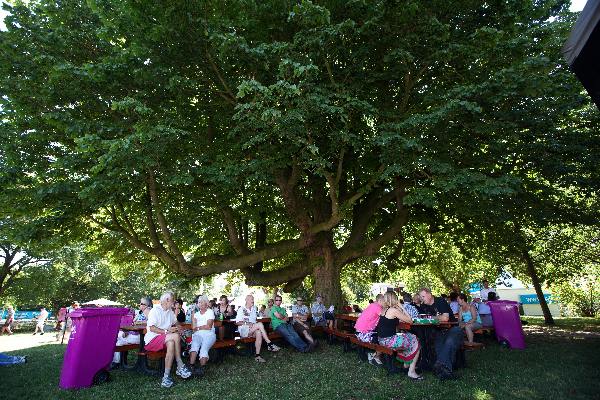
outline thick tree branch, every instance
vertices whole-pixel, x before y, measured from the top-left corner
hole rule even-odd
[[[228,235],[230,243],[238,255],[246,254],[250,253],[250,252],[241,239],[235,222],[235,218],[233,214],[233,210],[229,206],[222,209],[224,221],[227,228]]]
[[[283,170],[278,171],[275,176],[275,180],[280,190],[285,206],[286,211],[292,220],[301,231],[302,232],[306,233],[312,224],[311,220],[306,211],[307,207],[305,207],[304,202],[296,193],[297,177],[293,176],[297,174],[292,168],[292,173],[287,173]]]
[[[151,200],[156,213],[163,237],[172,253],[174,254],[179,265],[179,270],[184,271],[190,268],[188,264],[176,243],[173,239],[165,217],[161,209],[157,189],[155,176],[153,171],[149,169],[147,178],[149,191]]]
[[[273,286],[295,281],[299,279],[301,280],[313,271],[315,264],[322,262],[321,258],[310,259],[304,256],[302,259],[292,263],[283,268],[271,271],[258,272],[248,269],[241,270],[243,271],[245,278],[245,283],[250,286]]]
[[[223,86],[228,96],[221,96],[233,104],[236,104],[236,97],[234,93],[233,93],[221,74],[218,67],[215,62],[212,56],[207,49],[205,53],[213,70],[217,76],[219,80]]]
[[[311,242],[303,238],[298,239],[281,241],[264,247],[247,255],[223,256],[216,255],[206,256],[195,256],[189,261],[190,271],[186,273],[190,276],[199,277],[234,270],[247,268],[261,261],[265,261],[283,256],[292,252],[303,249],[309,246]]]
[[[348,242],[336,253],[336,263],[341,264],[345,264],[361,257],[370,256],[374,255],[387,243],[392,240],[401,232],[402,228],[408,222],[408,210],[402,205],[402,200],[406,194],[404,188],[400,187],[392,192],[396,198],[397,209],[396,214],[390,225],[383,233],[368,241],[361,246],[357,244],[350,246]]]

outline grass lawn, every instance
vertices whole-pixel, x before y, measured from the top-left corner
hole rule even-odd
[[[27,364],[0,368],[0,399],[7,399],[195,399],[234,399],[239,400],[264,399],[527,399],[600,399],[600,321],[589,319],[559,319],[558,328],[542,327],[540,319],[528,318],[527,333],[527,349],[523,351],[505,349],[489,340],[486,349],[467,353],[468,367],[459,371],[460,380],[440,383],[431,373],[426,373],[426,381],[413,382],[400,375],[388,376],[384,370],[359,361],[355,352],[344,353],[339,345],[330,346],[323,342],[315,353],[307,355],[284,349],[278,353],[263,354],[267,360],[267,364],[257,364],[249,357],[228,355],[222,364],[209,366],[205,378],[183,381],[178,379],[172,389],[160,389],[159,378],[142,376],[133,372],[112,371],[110,383],[74,392],[65,392],[57,389],[64,347],[55,343],[8,353],[29,355]]]

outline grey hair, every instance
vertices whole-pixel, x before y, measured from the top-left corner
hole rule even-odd
[[[147,303],[147,307],[151,308],[153,307],[153,303],[151,297],[149,296],[143,296],[141,299],[143,300],[146,305]]]
[[[198,295],[197,303],[204,303],[208,304],[209,302],[208,297],[205,295],[200,295],[199,297]]]
[[[160,300],[162,302],[166,301],[169,297],[172,299],[174,299],[174,293],[170,291],[166,291],[168,292],[165,292],[161,295]]]

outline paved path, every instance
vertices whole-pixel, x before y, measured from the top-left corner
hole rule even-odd
[[[31,332],[27,333],[16,333],[10,336],[5,334],[0,336],[0,352],[6,352],[19,350],[50,344],[59,344],[60,340],[56,342],[56,334],[54,331],[50,331],[42,335],[38,334],[33,336]]]

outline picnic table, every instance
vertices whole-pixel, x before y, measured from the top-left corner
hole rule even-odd
[[[410,323],[400,321],[397,329],[409,331],[417,336],[421,345],[421,354],[418,361],[417,368],[424,370],[432,370],[436,358],[434,341],[436,329],[448,329],[459,324],[457,321],[449,321],[433,323],[429,322],[418,322],[414,321]],[[360,315],[359,313],[349,313],[347,314],[336,314],[334,318],[344,321],[355,323]],[[464,363],[464,355],[461,350],[459,356],[459,360]]]

